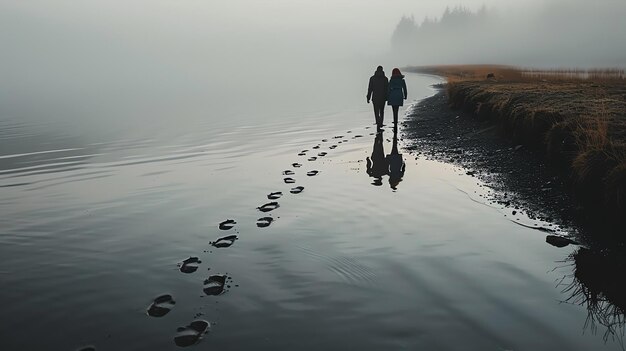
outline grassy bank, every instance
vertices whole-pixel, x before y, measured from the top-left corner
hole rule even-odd
[[[477,65],[473,66],[450,66],[412,67],[405,70],[444,76],[448,79],[447,92],[451,106],[473,112],[477,118],[491,120],[500,125],[514,143],[526,146],[542,153],[551,164],[562,169],[570,184],[575,197],[592,217],[614,220],[622,226],[626,221],[626,81],[622,70],[529,70],[507,66]]]

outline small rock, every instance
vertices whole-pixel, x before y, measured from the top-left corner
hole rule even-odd
[[[578,245],[578,243],[568,238],[562,236],[554,235],[548,235],[546,238],[546,242],[556,247],[561,248],[567,246],[571,244],[576,245]]]

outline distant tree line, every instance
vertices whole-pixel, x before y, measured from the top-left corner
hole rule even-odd
[[[626,12],[626,3],[593,7],[582,1],[555,0],[555,4],[548,3],[536,10],[523,13],[514,13],[483,7],[475,11],[459,6],[452,8],[447,8],[439,18],[425,18],[419,23],[414,16],[402,16],[391,36],[391,48],[394,59],[400,59],[407,65],[433,64],[498,63],[519,65],[569,67],[578,66],[623,67],[626,57],[626,41],[621,37],[626,30],[626,22],[622,19]]]
[[[393,51],[402,52],[413,47],[430,43],[434,40],[450,39],[450,37],[457,37],[465,29],[470,29],[474,30],[486,27],[488,20],[488,12],[485,6],[474,12],[464,7],[459,6],[452,8],[446,8],[440,19],[433,19],[426,17],[421,24],[416,23],[414,16],[403,16],[394,30],[391,41]]]

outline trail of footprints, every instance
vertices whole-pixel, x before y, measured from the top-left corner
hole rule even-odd
[[[211,329],[210,322],[197,318],[185,326],[178,327],[173,340],[178,347],[186,347],[198,344]],[[202,291],[207,296],[217,296],[226,293],[233,279],[226,274],[213,274],[203,280]],[[155,298],[147,308],[146,314],[151,317],[160,318],[165,316],[175,307],[176,302],[173,296],[169,294],[164,294]],[[185,274],[191,274],[196,272],[202,263],[198,257],[192,256],[181,261],[178,265],[178,269]],[[236,234],[231,234],[216,239],[208,244],[218,249],[228,248],[234,245],[239,238]],[[317,152],[331,140],[323,138],[320,143],[311,147],[317,154],[316,156],[309,156],[307,160],[312,163],[322,157],[325,157],[328,153],[323,151]],[[277,201],[270,201],[256,208],[260,212],[269,213],[281,207]],[[259,218],[256,223],[257,228],[267,228],[275,221],[275,217],[265,216]],[[218,224],[218,228],[223,231],[233,230],[238,223],[233,219],[227,219]],[[341,144],[349,141],[342,134],[332,138],[337,143],[327,146],[328,150],[333,150]],[[283,196],[283,192],[275,191],[267,195],[267,200],[278,200]],[[304,186],[296,186],[289,189],[290,194],[300,194],[304,191]],[[283,177],[284,183],[293,185],[297,181],[292,177]],[[285,176],[292,176],[297,173],[291,169],[286,169],[281,173]],[[317,176],[321,172],[317,170],[310,170],[305,173],[309,177]],[[298,156],[307,156],[310,150],[304,149],[298,153]],[[290,165],[295,169],[302,167],[301,163],[294,162]],[[94,346],[88,345],[79,350],[95,350]],[[362,135],[354,135],[352,139],[360,138]],[[353,133],[347,130],[346,134]],[[196,317],[203,314],[199,313]]]

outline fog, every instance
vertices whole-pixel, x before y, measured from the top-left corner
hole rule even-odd
[[[599,1],[591,5],[578,1],[554,1],[547,5],[540,1],[519,2],[501,0],[450,2],[435,0],[404,0],[384,1],[362,0],[306,1],[302,0],[246,1],[181,0],[87,1],[2,1],[0,5],[0,42],[2,49],[0,72],[0,120],[68,120],[80,125],[92,125],[171,120],[179,118],[227,118],[244,114],[259,116],[284,113],[294,106],[310,109],[333,109],[323,105],[336,98],[337,86],[345,93],[344,105],[363,100],[366,78],[380,62],[390,66],[414,64],[483,62],[549,65],[619,65],[624,63],[625,41],[618,40],[625,31],[626,4],[618,1]],[[402,16],[413,16],[417,26],[427,17],[437,20],[447,7],[461,4],[474,12],[486,5],[489,18],[486,25],[447,30],[420,38],[407,38],[400,49],[392,46],[392,35]]]
[[[499,63],[535,67],[557,68],[626,67],[626,42],[622,39],[626,30],[626,2],[609,0],[590,2],[578,0],[555,0],[543,4],[537,3],[518,8],[493,6],[477,10],[453,8],[445,15],[425,20],[421,17],[405,18],[394,32],[392,56],[401,57],[408,64],[428,64]]]

